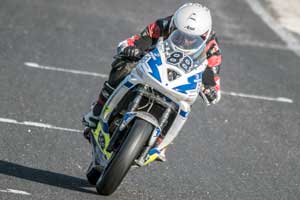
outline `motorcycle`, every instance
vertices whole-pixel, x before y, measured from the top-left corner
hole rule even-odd
[[[151,51],[144,55],[142,59],[136,63],[136,67],[131,72],[118,86],[105,104],[100,115],[100,120],[95,130],[88,130],[89,138],[92,148],[93,159],[87,171],[87,178],[90,183],[96,186],[97,192],[102,195],[110,195],[116,190],[132,166],[142,167],[148,165],[159,158],[166,147],[171,143],[181,130],[186,121],[192,105],[195,101],[201,91],[201,85],[202,75],[207,65],[206,54],[200,54],[196,61],[182,51],[173,48],[169,40],[164,40],[160,39],[155,48]],[[208,102],[204,94],[200,95]]]

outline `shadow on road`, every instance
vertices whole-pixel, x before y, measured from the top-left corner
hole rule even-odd
[[[71,190],[87,193],[93,194],[97,194],[96,192],[92,191],[82,188],[83,187],[91,187],[91,186],[86,180],[79,178],[54,172],[38,169],[36,169],[9,162],[0,160],[0,174],[2,174],[12,176],[23,179],[40,183],[58,187]]]

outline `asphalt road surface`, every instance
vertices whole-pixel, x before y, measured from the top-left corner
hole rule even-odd
[[[236,200],[296,200],[300,198],[300,116],[299,93],[300,61],[294,52],[287,48],[285,43],[249,6],[245,1],[224,0],[205,1],[206,5],[212,10],[214,27],[219,37],[224,57],[222,69],[222,88],[225,92],[220,103],[216,106],[206,107],[199,100],[194,106],[188,122],[167,153],[168,161],[164,163],[153,163],[150,167],[131,170],[117,191],[110,197],[99,196],[85,179],[85,171],[91,158],[90,147],[79,132],[82,128],[80,121],[82,113],[88,110],[90,103],[96,98],[105,78],[65,70],[77,70],[107,75],[118,42],[143,29],[145,25],[160,17],[170,15],[182,2],[175,0],[132,1],[66,0],[1,0],[0,7],[0,199],[139,199],[171,199]],[[245,95],[234,97],[233,93]],[[54,67],[41,69],[41,66]]]

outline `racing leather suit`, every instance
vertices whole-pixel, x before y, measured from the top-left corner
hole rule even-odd
[[[159,19],[154,22],[150,24],[139,34],[134,35],[126,40],[120,43],[118,47],[118,53],[120,53],[128,46],[134,46],[144,51],[146,51],[156,44],[159,38],[162,37],[165,39],[167,39],[171,33],[170,32],[170,23],[173,16],[169,16],[164,18]],[[203,84],[205,85],[214,86],[217,92],[221,91],[220,90],[220,76],[219,76],[222,59],[221,53],[218,42],[215,32],[212,31],[207,41],[205,52],[206,52],[208,63],[208,65],[205,71],[203,79]],[[208,71],[213,72],[213,77],[207,76]],[[209,80],[211,78],[214,80]]]

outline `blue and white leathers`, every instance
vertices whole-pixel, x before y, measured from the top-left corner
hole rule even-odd
[[[160,151],[170,144],[180,131],[186,121],[192,105],[198,97],[202,80],[202,74],[207,65],[207,61],[205,58],[202,60],[193,61],[193,59],[181,52],[176,51],[172,49],[168,41],[169,40],[158,42],[156,48],[147,54],[138,62],[136,67],[121,83],[116,89],[107,102],[101,114],[101,119],[104,130],[112,111],[118,104],[118,103],[131,88],[138,84],[142,84],[155,89],[172,101],[178,105],[178,112],[172,125],[169,129],[164,139],[157,148]],[[161,127],[157,127],[157,131]],[[171,75],[174,78],[170,78]],[[157,125],[157,123],[152,123]]]

